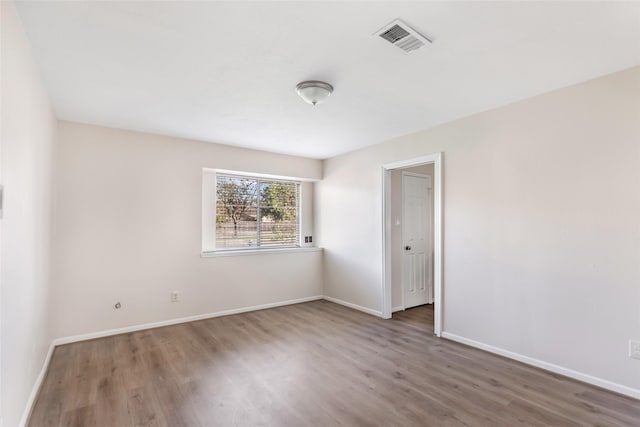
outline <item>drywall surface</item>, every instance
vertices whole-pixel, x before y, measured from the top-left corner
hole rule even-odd
[[[202,168],[211,168],[313,179],[321,179],[321,161],[161,136],[65,122],[60,122],[59,142],[55,256],[56,309],[54,327],[55,337],[63,337],[314,296],[322,295],[322,252],[249,255],[201,258]],[[306,227],[313,222],[313,209],[305,202]],[[178,291],[180,301],[171,303],[171,291]],[[303,228],[303,233],[312,234],[312,228]],[[123,308],[114,309],[114,304],[119,301]]]
[[[52,169],[57,125],[49,100],[13,2],[3,1],[1,5],[1,42],[2,62],[1,101],[2,105],[1,124],[1,183],[4,187],[3,216],[0,220],[1,228],[1,346],[1,417],[4,426],[19,426],[35,382],[43,366],[51,340],[49,328],[49,317],[51,234]]]
[[[381,310],[382,262],[382,164],[443,151],[444,295],[443,331],[640,390],[640,361],[628,358],[628,339],[640,337],[640,68],[636,67],[443,125],[325,161],[323,181],[316,186],[317,205],[321,206],[315,223],[320,245],[324,247],[325,295],[373,309]]]
[[[392,308],[397,308],[403,305],[402,271],[403,265],[403,254],[404,250],[403,239],[403,196],[402,198],[403,184],[402,177],[403,172],[409,172],[427,175],[433,178],[433,164],[427,164],[418,166],[392,170],[391,175],[391,250]],[[430,192],[431,202],[433,208],[433,191]],[[431,221],[433,225],[433,215]]]

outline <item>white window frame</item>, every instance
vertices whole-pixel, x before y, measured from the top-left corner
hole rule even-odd
[[[260,248],[254,247],[248,248],[216,249],[216,194],[217,180],[216,178],[218,174],[241,176],[249,178],[288,181],[295,182],[299,184],[304,180],[292,177],[218,169],[203,168],[202,172],[202,240],[201,257],[208,257],[244,255],[266,253],[283,253],[292,252],[315,251],[320,249],[313,247],[302,247],[303,231],[302,216],[302,202],[303,192],[302,185],[300,185],[298,197],[298,223],[299,233],[297,246],[287,247],[272,247]]]

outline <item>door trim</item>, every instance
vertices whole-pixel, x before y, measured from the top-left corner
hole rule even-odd
[[[434,172],[432,185],[434,198],[433,203],[433,229],[434,259],[433,263],[434,275],[434,334],[440,338],[443,321],[443,283],[442,274],[443,262],[442,249],[443,245],[442,230],[442,210],[443,206],[442,193],[442,152],[382,165],[382,292],[382,317],[386,319],[391,318],[392,309],[391,252],[391,228],[392,224],[391,211],[391,170],[427,164],[434,164]]]

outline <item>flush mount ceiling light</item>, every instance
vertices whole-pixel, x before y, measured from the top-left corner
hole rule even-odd
[[[333,86],[325,82],[319,81],[303,81],[296,86],[296,90],[299,96],[306,102],[315,106],[317,104],[322,102],[328,98],[334,90]]]

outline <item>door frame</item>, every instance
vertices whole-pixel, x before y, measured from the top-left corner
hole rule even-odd
[[[433,185],[433,242],[434,258],[433,263],[434,275],[433,279],[434,291],[434,335],[441,337],[443,318],[443,262],[442,249],[443,245],[442,228],[442,212],[443,208],[442,191],[442,151],[428,155],[404,160],[382,165],[382,293],[382,317],[389,320],[392,316],[391,246],[390,248],[392,223],[391,212],[391,174],[392,170],[428,164],[434,164]]]
[[[427,178],[429,181],[431,191],[433,191],[433,184],[434,178],[428,175],[413,172],[409,172],[402,170],[402,182],[401,189],[402,195],[401,199],[402,209],[402,228],[401,233],[404,247],[405,243],[405,234],[404,236],[406,220],[405,219],[405,191],[404,184],[405,176],[411,176],[423,178]],[[406,301],[404,277],[404,257],[403,260],[403,270],[401,275],[402,279],[402,285],[401,302],[402,310],[406,310]],[[429,199],[429,204],[431,208],[431,216],[433,216],[433,205]],[[430,297],[433,301],[429,302],[432,303],[436,300],[429,290]],[[429,236],[433,238],[433,230],[429,229]],[[433,221],[429,221],[429,226],[431,227]],[[434,283],[432,283],[432,287],[434,287]],[[403,252],[403,258],[404,256],[404,250]]]

